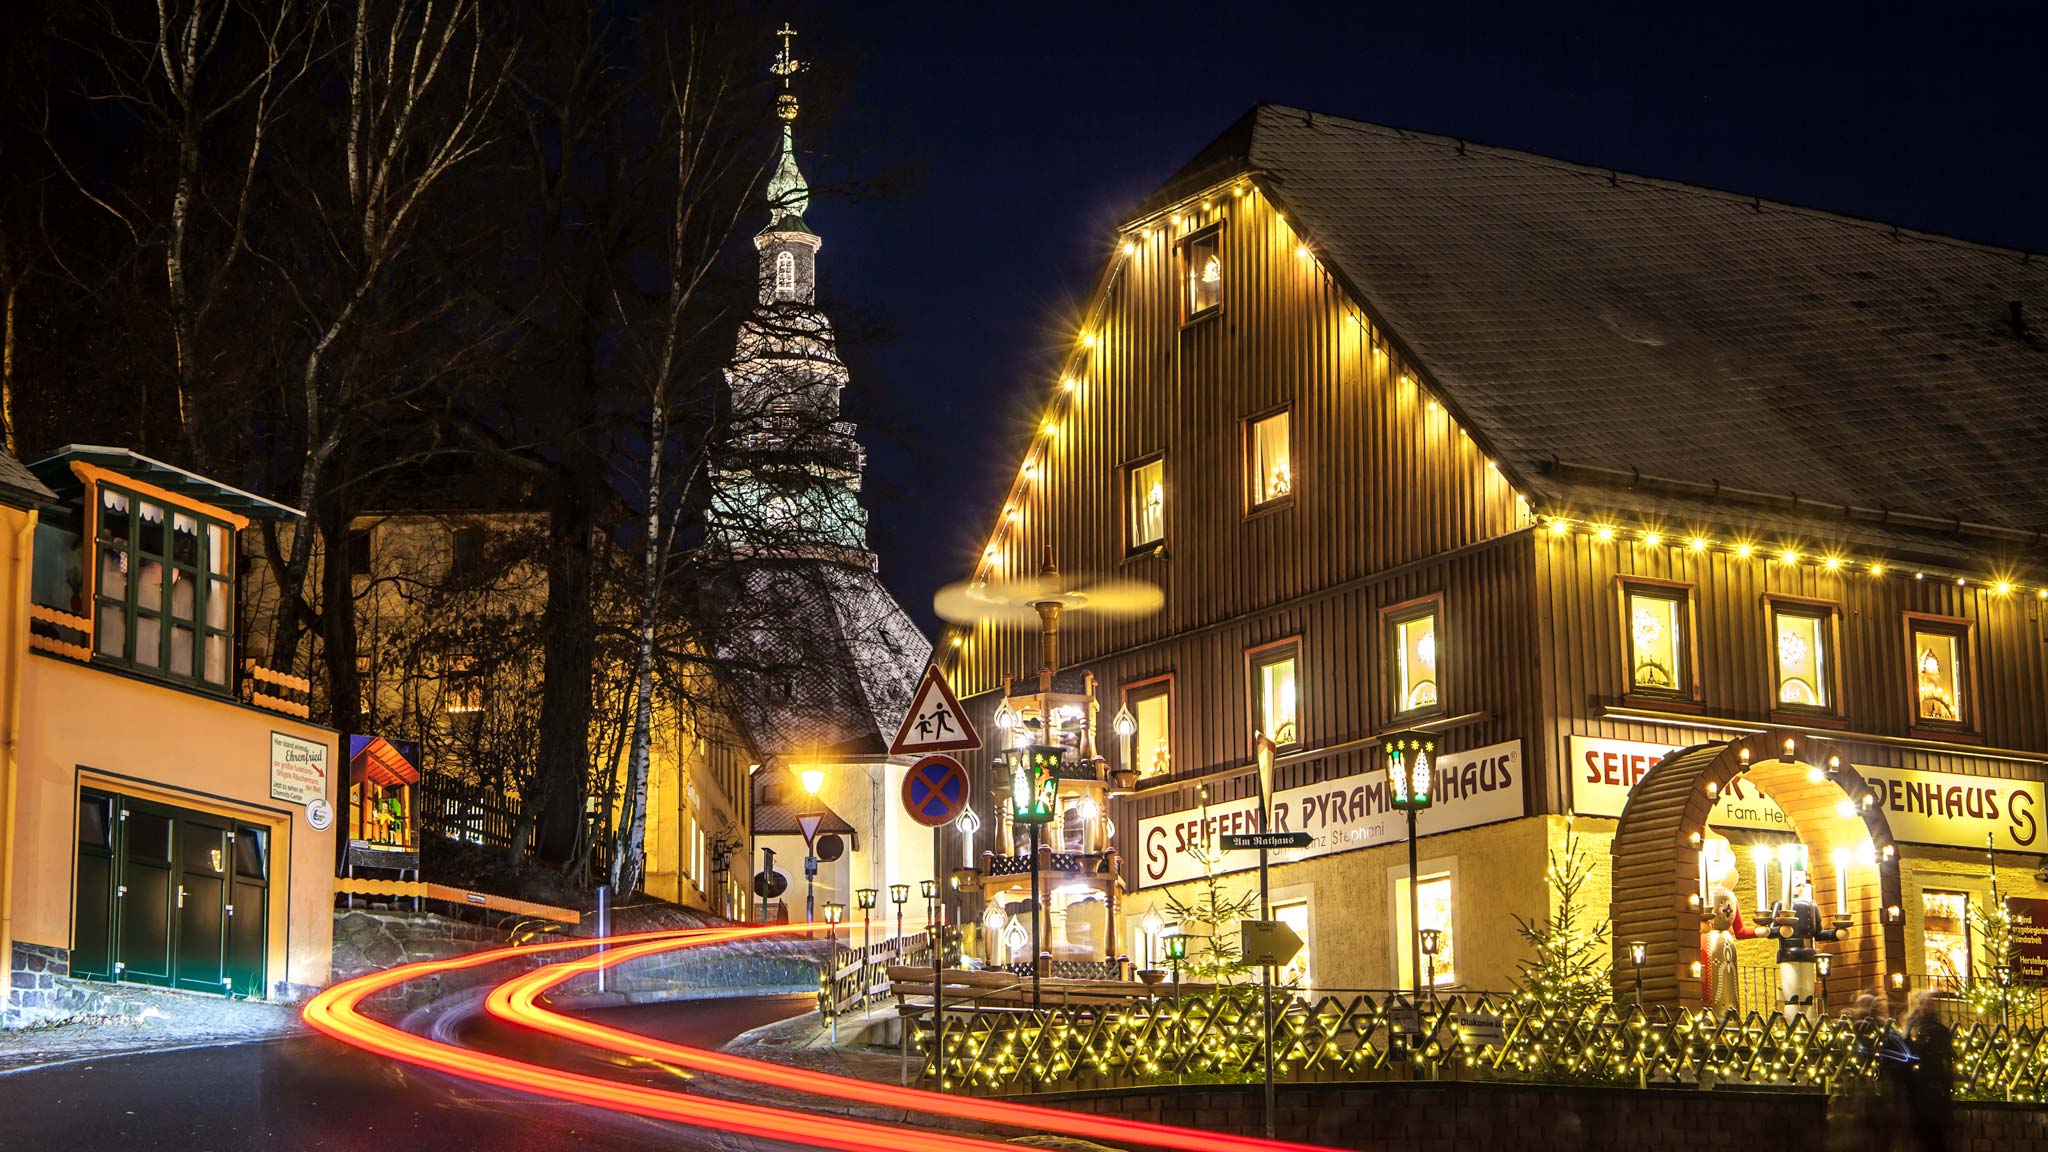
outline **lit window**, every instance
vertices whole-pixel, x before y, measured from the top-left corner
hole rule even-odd
[[[1131,757],[1141,779],[1168,774],[1172,768],[1170,725],[1171,700],[1170,683],[1156,680],[1150,684],[1127,689],[1126,699],[1135,720],[1135,730],[1131,738]]]
[[[227,687],[232,606],[233,528],[198,514],[158,504],[108,485],[98,486],[97,564],[95,646],[100,656],[130,667],[223,690]]]
[[[1408,714],[1440,708],[1442,700],[1439,685],[1437,619],[1434,609],[1404,614],[1392,621],[1392,683],[1394,692],[1393,711],[1397,714]]]
[[[1275,649],[1253,657],[1252,664],[1254,692],[1254,726],[1277,746],[1286,747],[1300,743],[1297,689],[1298,648],[1291,644],[1282,649]]]
[[[1923,894],[1923,933],[1927,973],[1945,982],[1948,990],[1959,991],[1972,975],[1968,917],[1969,897],[1966,892],[1925,890]]]
[[[1682,590],[1629,587],[1626,593],[1628,620],[1627,642],[1630,685],[1633,690],[1664,693],[1680,693],[1690,687],[1684,633],[1688,624],[1686,593]]]
[[[1276,904],[1273,909],[1273,918],[1287,925],[1303,943],[1303,947],[1289,963],[1279,969],[1277,976],[1281,983],[1304,989],[1312,988],[1311,959],[1308,943],[1310,936],[1310,906],[1307,900]]]
[[[1829,651],[1831,614],[1824,609],[1780,607],[1774,610],[1774,645],[1776,700],[1782,706],[1819,710],[1829,709],[1832,705],[1829,681],[1832,671]]]
[[[1916,625],[1911,631],[1914,666],[1914,699],[1916,720],[1923,723],[1961,725],[1966,720],[1964,634],[1961,629]]]
[[[1130,548],[1134,550],[1152,547],[1162,542],[1165,535],[1164,515],[1163,458],[1155,458],[1129,468],[1129,532]]]
[[[796,273],[794,255],[788,251],[777,252],[774,263],[774,276],[776,298],[785,300],[794,298],[796,291]]]
[[[1453,926],[1454,893],[1451,875],[1447,871],[1434,874],[1423,874],[1416,892],[1417,911],[1422,929],[1437,931],[1437,950],[1433,957],[1426,954],[1422,957],[1423,979],[1427,982],[1433,969],[1435,988],[1457,984]],[[1395,982],[1397,987],[1408,988],[1413,984],[1413,958],[1417,935],[1409,921],[1409,882],[1407,876],[1396,879],[1394,897],[1398,969]]]
[[[1277,502],[1292,495],[1292,473],[1289,412],[1282,411],[1250,422],[1248,474],[1251,482],[1251,507],[1258,508]]]
[[[1185,310],[1184,320],[1193,320],[1219,307],[1222,296],[1222,270],[1220,256],[1220,230],[1213,228],[1205,232],[1187,239],[1182,244],[1182,271],[1186,279]]]

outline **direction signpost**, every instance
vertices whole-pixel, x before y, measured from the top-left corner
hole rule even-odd
[[[901,793],[904,807],[913,820],[933,829],[933,885],[945,884],[944,829],[961,817],[970,796],[970,782],[964,767],[949,752],[979,750],[983,743],[938,665],[929,666],[890,747],[891,755],[920,755],[905,777]],[[945,1050],[943,1001],[946,936],[946,903],[941,895],[932,931],[934,1050],[942,1057]]]
[[[1225,850],[1254,849],[1263,851],[1307,848],[1314,842],[1311,834],[1304,832],[1263,832],[1234,834],[1226,833],[1220,835],[1221,848]]]

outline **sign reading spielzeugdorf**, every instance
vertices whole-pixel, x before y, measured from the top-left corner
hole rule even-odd
[[[1582,815],[1620,817],[1634,784],[1676,746],[1578,736],[1570,737],[1573,810]],[[1738,777],[1726,787],[1709,815],[1711,827],[1769,831],[1793,831],[1793,823],[1778,804],[1749,779]]]
[[[2041,782],[1860,765],[1854,767],[1875,794],[1893,838],[1905,842],[1984,849],[1989,836],[2000,850],[2039,852],[2043,850],[2044,786]]]
[[[270,793],[273,799],[303,805],[325,797],[327,793],[329,747],[324,743],[308,740],[278,732],[271,732]]]
[[[1306,832],[1312,839],[1307,847],[1273,851],[1272,863],[1286,863],[1342,851],[1399,841],[1406,836],[1406,816],[1391,806],[1385,772],[1373,771],[1276,792],[1272,832]],[[1258,867],[1255,853],[1222,851],[1220,836],[1261,832],[1255,797],[1140,820],[1139,887],[1152,887],[1181,882],[1214,871],[1220,874]],[[1443,754],[1435,764],[1435,805],[1419,814],[1418,831],[1426,835],[1522,817],[1524,810],[1520,741],[1511,741],[1469,751]]]

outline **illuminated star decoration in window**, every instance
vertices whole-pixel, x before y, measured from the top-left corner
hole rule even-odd
[[[1220,258],[1212,253],[1205,262],[1201,274],[1201,279],[1204,284],[1214,285],[1220,283]]]
[[[1668,688],[1674,686],[1671,671],[1648,653],[1655,648],[1663,634],[1663,625],[1654,612],[1646,608],[1638,608],[1633,615],[1633,626],[1637,658],[1635,675],[1636,683],[1647,686]]]
[[[1792,666],[1802,666],[1807,660],[1808,650],[1806,642],[1794,632],[1781,630],[1778,642],[1779,656],[1782,663]]]

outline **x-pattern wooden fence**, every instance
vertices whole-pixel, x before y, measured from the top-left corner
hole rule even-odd
[[[1572,1014],[1507,993],[1430,997],[1414,1008],[1399,994],[1335,993],[1310,997],[1275,989],[1274,1058],[1276,1078],[1292,1082],[1425,1078],[1671,1085],[1700,1083],[1821,1089],[1845,1077],[1873,1074],[1879,1040],[1874,1026],[1838,1016],[1812,1023],[1759,1014],[1718,1019],[1703,1010],[1675,1014],[1606,1004]],[[945,1089],[983,1095],[1096,1089],[1156,1084],[1249,1082],[1262,1077],[1265,1033],[1257,988],[1232,988],[1185,996],[1142,996],[1120,1006],[1029,1009],[962,1006],[945,1014],[942,1061],[935,1061],[928,1011],[918,1022],[915,1043],[925,1056],[923,1078]],[[2048,1090],[2048,1030],[1975,1021],[1955,1032],[1957,1094],[2040,1101]]]

